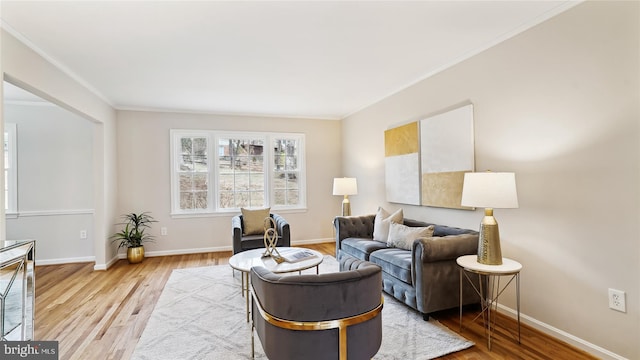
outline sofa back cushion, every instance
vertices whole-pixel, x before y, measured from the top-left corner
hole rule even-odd
[[[388,247],[394,247],[406,250],[412,250],[414,240],[424,237],[432,237],[434,232],[435,225],[430,225],[426,227],[412,227],[397,223],[391,223],[387,243]]]
[[[387,244],[390,225],[393,222],[398,223],[402,223],[404,218],[402,208],[397,210],[391,214],[387,211],[381,207],[379,207],[374,220],[373,240],[385,243]]]
[[[404,225],[412,227],[426,227],[434,224],[434,231],[433,236],[446,236],[450,235],[471,234],[478,234],[478,232],[474,230],[435,224],[422,221],[414,220],[415,219],[404,218]]]

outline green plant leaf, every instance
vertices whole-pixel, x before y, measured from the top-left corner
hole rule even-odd
[[[145,229],[151,228],[151,223],[157,222],[147,211],[139,214],[135,213],[130,213],[122,215],[123,222],[117,224],[125,227],[111,236],[112,242],[119,242],[118,248],[123,247],[137,247],[142,245],[146,242],[153,242],[154,238],[152,235],[145,233]]]

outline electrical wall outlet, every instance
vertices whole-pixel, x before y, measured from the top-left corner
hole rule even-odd
[[[161,234],[162,236],[166,236],[167,234],[167,228],[165,227],[161,227]]]
[[[80,239],[86,239],[87,237],[87,231],[85,230],[81,230],[80,233]]]
[[[609,288],[608,290],[609,308],[618,311],[622,312],[626,312],[625,292],[623,291]]]

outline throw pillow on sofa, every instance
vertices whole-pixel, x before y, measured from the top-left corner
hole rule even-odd
[[[432,237],[434,230],[434,224],[427,227],[411,227],[396,223],[391,223],[390,225],[387,245],[390,247],[394,247],[412,251],[412,245],[415,239],[425,237]]]
[[[270,216],[270,208],[262,209],[257,209],[253,210],[249,209],[241,208],[241,210],[243,217],[243,231],[244,235],[256,235],[263,234],[265,230],[264,229],[265,218]]]
[[[403,209],[399,209],[392,214],[387,211],[381,207],[379,207],[374,220],[373,240],[386,243],[388,240],[390,225],[392,222],[399,223],[403,223]]]

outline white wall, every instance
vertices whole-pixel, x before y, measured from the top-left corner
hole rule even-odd
[[[520,209],[495,211],[501,230],[503,255],[523,263],[521,295],[522,309],[529,322],[557,335],[569,335],[564,340],[575,342],[600,356],[639,359],[640,319],[640,243],[639,239],[640,193],[640,113],[639,2],[585,2],[540,25],[351,116],[343,121],[345,174],[359,178],[359,195],[351,202],[355,214],[373,213],[379,204],[392,209],[402,207],[407,217],[477,229],[482,216],[481,211],[452,210],[385,203],[384,193],[384,130],[394,124],[419,119],[469,100],[474,104],[476,170],[511,171],[516,172]],[[621,313],[608,309],[607,288],[626,290],[627,312]],[[510,290],[501,303],[515,309],[514,293]]]
[[[81,84],[3,29],[0,33],[1,71],[3,78],[47,100],[94,122],[93,163],[92,173],[94,214],[93,218],[94,250],[97,269],[107,269],[107,259],[113,258],[116,249],[108,240],[111,230],[111,225],[117,216],[115,212],[116,202],[114,194],[117,192],[115,160],[115,112],[112,107]],[[4,221],[4,209],[0,209],[0,236],[6,237],[6,227]]]
[[[307,211],[278,212],[290,222],[292,243],[327,241],[333,237],[332,218],[340,212],[341,198],[332,195],[332,182],[334,177],[341,176],[341,148],[340,125],[339,121],[195,114],[156,112],[118,111],[118,213],[150,211],[159,223],[153,225],[152,234],[156,235],[156,242],[145,246],[146,254],[157,255],[220,250],[231,250],[231,215],[197,218],[171,218],[170,213],[170,154],[169,129],[207,129],[249,131],[298,132],[305,134],[307,171]],[[160,236],[160,227],[166,227],[168,236]]]
[[[47,103],[36,103],[18,104],[5,102],[4,113],[5,123],[15,123],[17,128],[18,217],[7,220],[7,239],[36,239],[36,259],[41,264],[49,262],[94,261],[93,228],[93,155],[93,123],[53,104]],[[80,230],[87,230],[87,239],[80,239],[79,234]]]
[[[40,96],[94,120],[94,184],[96,268],[106,268],[116,251],[107,241],[117,214],[141,206],[153,212],[169,230],[169,236],[160,238],[150,251],[176,251],[180,249],[229,247],[230,229],[229,218],[169,219],[168,129],[174,127],[253,129],[302,131],[307,133],[309,174],[309,212],[289,214],[294,240],[331,237],[330,219],[339,211],[340,200],[330,195],[333,176],[356,176],[359,180],[359,195],[352,197],[353,214],[373,213],[378,205],[399,206],[384,203],[383,132],[392,124],[418,119],[467,100],[474,102],[476,137],[476,168],[517,172],[520,210],[495,210],[501,225],[504,255],[523,262],[522,312],[531,318],[600,348],[604,357],[608,350],[630,359],[640,358],[639,342],[640,272],[639,225],[640,141],[639,137],[638,2],[586,2],[528,31],[393,96],[344,120],[341,145],[338,123],[180,114],[120,112],[116,156],[116,116],[113,108],[3,30],[1,34],[1,71],[5,77]],[[403,206],[408,217],[473,228],[480,222],[481,212]],[[606,293],[608,286],[627,291],[627,314],[608,310]],[[130,159],[122,154],[132,149],[144,150]],[[514,308],[512,294],[503,303]],[[0,235],[5,235],[4,222],[0,220]],[[116,162],[121,173],[116,183]],[[143,139],[148,146],[140,146],[137,139]]]

